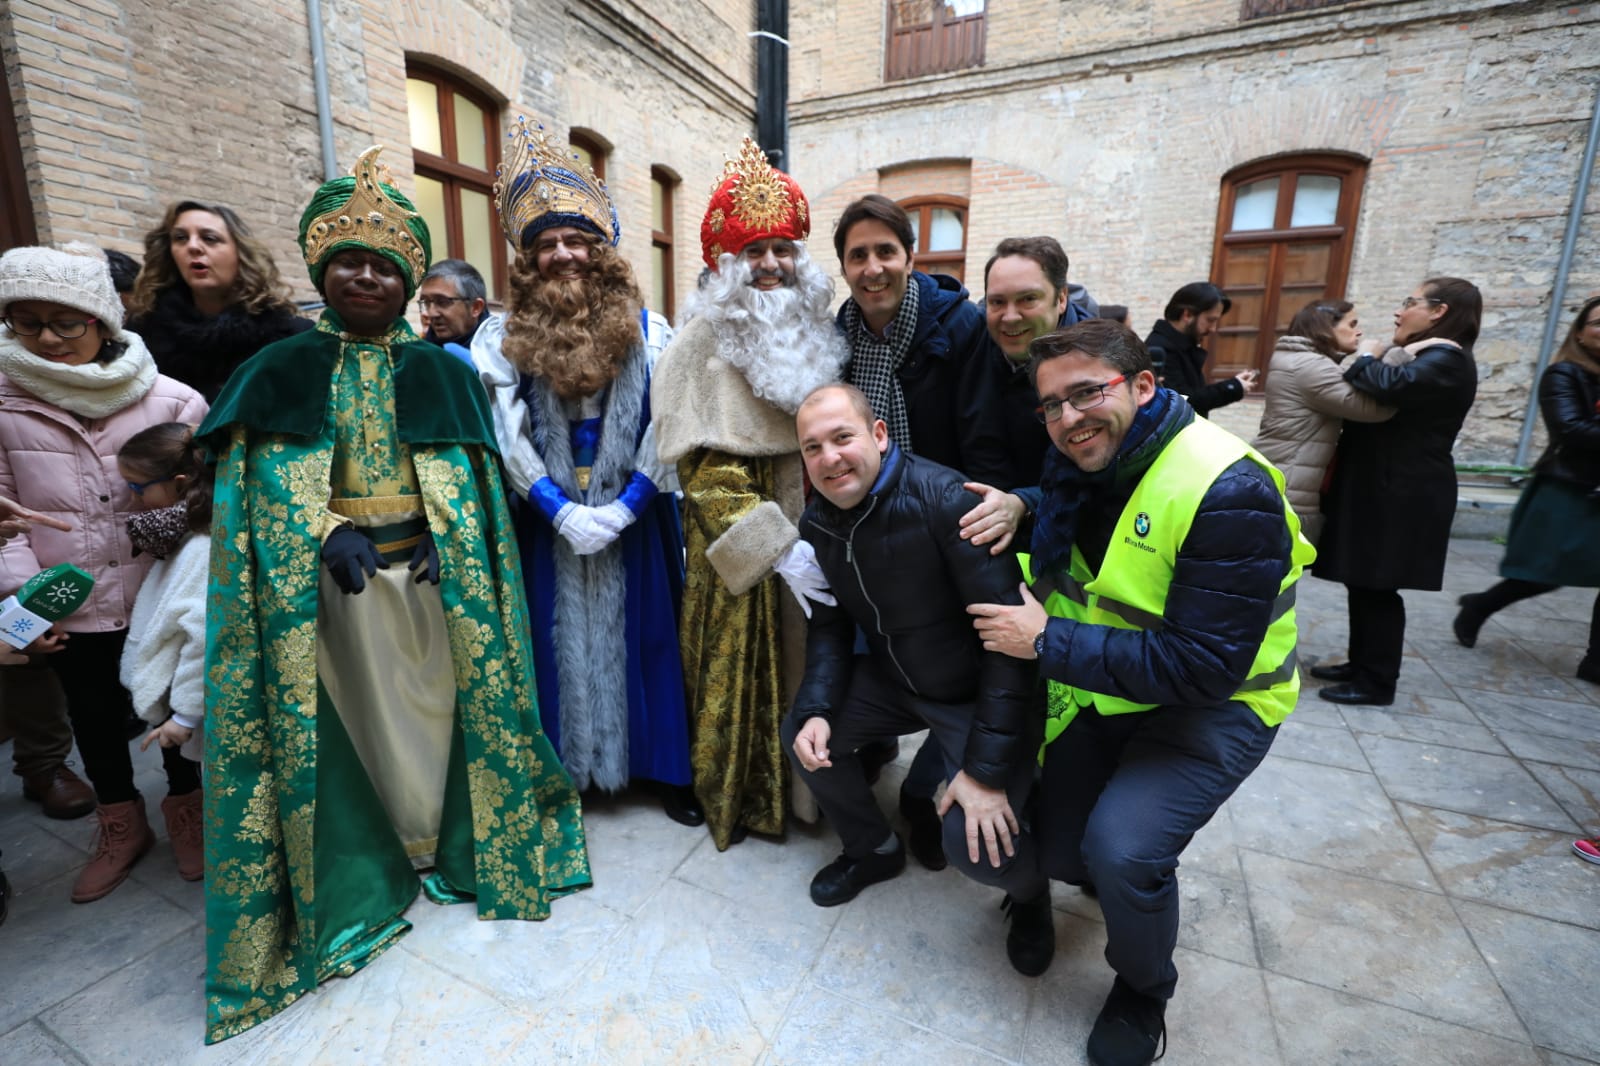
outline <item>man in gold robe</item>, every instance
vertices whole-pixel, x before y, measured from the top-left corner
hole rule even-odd
[[[713,193],[702,227],[703,254],[711,272],[687,309],[685,324],[658,364],[651,394],[660,460],[676,464],[683,495],[687,568],[680,637],[694,736],[691,756],[695,790],[719,850],[753,832],[781,834],[792,786],[778,728],[804,670],[805,626],[812,601],[833,602],[796,523],[804,504],[804,475],[794,429],[794,411],[812,388],[837,380],[848,350],[830,314],[833,283],[805,250],[810,224],[808,203],[795,180],[773,167],[749,138]],[[814,821],[816,808],[803,787],[792,790],[796,813]],[[795,595],[784,595],[779,576]]]

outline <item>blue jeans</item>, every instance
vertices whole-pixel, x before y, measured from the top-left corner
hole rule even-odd
[[[1111,717],[1083,711],[1046,750],[1035,820],[1042,868],[1048,877],[1075,884],[1094,883],[1106,922],[1108,963],[1135,991],[1163,1000],[1171,997],[1178,977],[1172,958],[1179,926],[1179,900],[1176,875],[1179,857],[1192,838],[1264,758],[1277,732],[1242,703],[1230,702],[1213,708],[1165,707]]]

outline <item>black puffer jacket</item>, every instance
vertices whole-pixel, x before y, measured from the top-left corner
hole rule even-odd
[[[1538,392],[1541,411],[1549,433],[1549,445],[1534,467],[1539,474],[1592,489],[1600,486],[1600,400],[1600,379],[1573,362],[1560,362],[1550,366],[1541,378]]]
[[[1020,604],[1021,573],[1013,555],[996,556],[959,538],[958,521],[976,499],[962,488],[963,476],[930,460],[904,455],[892,444],[879,476],[865,502],[844,512],[817,495],[801,517],[800,533],[813,547],[839,605],[815,607],[808,634],[806,670],[792,713],[801,721],[814,717],[831,718],[843,702],[849,685],[856,626],[863,630],[871,652],[910,693],[938,702],[977,704],[963,761],[964,772],[985,785],[1002,787],[1016,761],[1030,755],[1020,749],[1034,711],[1035,664],[984,650],[965,608],[972,603]]]

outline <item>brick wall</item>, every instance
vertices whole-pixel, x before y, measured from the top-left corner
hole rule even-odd
[[[798,45],[791,126],[796,175],[815,198],[818,227],[829,226],[852,194],[894,187],[895,177],[950,157],[969,160],[968,287],[981,290],[981,266],[1000,237],[1047,232],[1061,239],[1072,260],[1071,276],[1104,302],[1129,304],[1135,327],[1146,330],[1177,286],[1210,273],[1222,178],[1238,166],[1275,155],[1312,150],[1349,152],[1371,161],[1353,245],[1348,292],[1371,331],[1387,326],[1395,303],[1427,275],[1454,274],[1477,281],[1485,294],[1479,397],[1457,453],[1463,460],[1510,461],[1525,410],[1554,271],[1600,71],[1600,4],[1361,4],[1239,23],[1237,2],[1150,4],[1016,2],[990,5],[988,62],[982,70],[884,84],[879,2],[837,0],[798,9],[791,30]],[[1583,295],[1600,289],[1600,196],[1590,195],[1558,341]]]
[[[255,5],[222,5],[203,0],[18,0],[0,8],[0,51],[11,83],[31,198],[42,241],[81,239],[139,254],[143,236],[171,201],[187,198],[233,205],[267,244],[300,298],[313,298],[294,241],[300,211],[323,177],[304,1],[277,0]],[[754,122],[754,0],[667,0],[647,5],[616,0],[322,0],[336,159],[342,171],[373,142],[389,146],[384,158],[405,193],[413,189],[404,75],[408,58],[461,78],[501,103],[504,127],[525,112],[561,134],[574,124],[591,128],[616,146],[606,168],[625,234],[621,249],[633,262],[645,292],[650,292],[650,167],[661,164],[682,177],[675,208],[677,292],[691,292],[699,269],[698,228],[712,181]]]

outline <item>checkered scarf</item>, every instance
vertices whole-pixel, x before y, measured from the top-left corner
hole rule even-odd
[[[909,455],[913,453],[907,409],[898,371],[908,354],[918,319],[919,289],[916,278],[912,276],[897,314],[889,325],[887,341],[881,340],[872,333],[865,324],[858,304],[852,299],[845,304],[845,329],[852,352],[847,374],[848,381],[866,395],[876,415],[887,423],[890,439]]]

